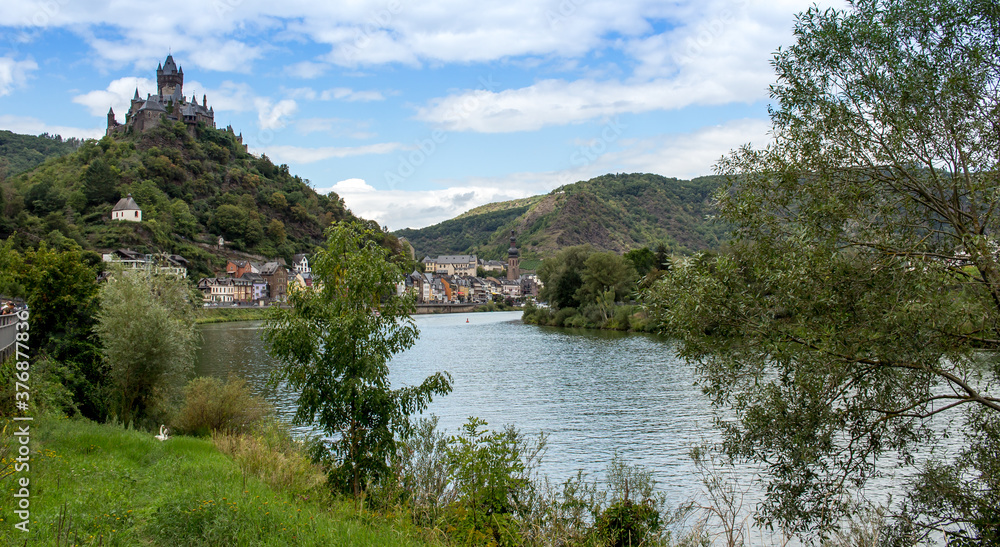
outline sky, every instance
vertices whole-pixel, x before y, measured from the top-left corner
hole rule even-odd
[[[136,88],[142,97],[155,92],[155,69],[170,53],[184,72],[184,95],[206,96],[220,128],[231,124],[254,154],[263,154],[305,179],[320,193],[337,192],[355,214],[395,229],[433,225],[482,204],[546,193],[563,185],[609,173],[645,172],[684,179],[710,174],[720,157],[744,144],[764,145],[769,141],[768,88],[775,78],[770,63],[777,48],[792,44],[795,15],[814,3],[802,0],[546,0],[462,1],[344,0],[338,3],[295,0],[175,0],[153,4],[118,0],[14,0],[0,4],[0,130],[96,139],[104,135],[109,107],[121,123]],[[844,7],[830,0],[820,6]]]

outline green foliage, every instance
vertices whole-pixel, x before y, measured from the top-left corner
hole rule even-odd
[[[0,130],[0,175],[0,180],[13,176],[30,169],[42,163],[49,158],[61,156],[70,153],[80,145],[80,140],[73,138],[64,140],[58,135],[52,136],[46,133],[38,136],[33,136],[16,134],[6,130]]]
[[[296,423],[316,423],[327,435],[334,436],[331,446],[335,466],[330,477],[334,488],[359,497],[368,484],[390,480],[390,460],[396,452],[398,436],[409,428],[408,416],[424,409],[433,396],[450,392],[450,375],[439,373],[431,376],[418,386],[391,389],[388,380],[388,362],[391,356],[413,345],[418,332],[409,314],[415,309],[411,298],[395,296],[395,286],[403,272],[389,260],[389,252],[378,244],[382,234],[356,222],[336,224],[329,229],[326,246],[315,254],[311,263],[318,290],[296,291],[289,295],[290,309],[276,308],[265,324],[265,339],[281,364],[275,373],[275,380],[285,381],[299,393],[295,418]]]
[[[577,246],[562,250],[555,257],[545,261],[537,274],[544,285],[539,297],[542,301],[546,301],[555,308],[578,307],[581,303],[579,292],[583,284],[583,278],[587,260],[594,251],[590,246]]]
[[[117,186],[117,176],[103,159],[97,157],[85,170],[82,178],[83,186],[83,194],[86,199],[85,205],[97,205],[111,203],[118,197]],[[84,207],[80,207],[76,210],[82,211]]]
[[[37,356],[46,356],[53,361],[52,366],[44,368],[55,375],[44,381],[62,384],[72,392],[73,405],[61,405],[68,411],[74,406],[87,417],[102,418],[106,411],[101,389],[104,382],[98,344],[94,331],[98,289],[93,257],[70,244],[70,250],[57,251],[42,243],[37,250],[30,249],[22,253],[14,249],[14,241],[9,239],[0,245],[0,291],[8,296],[24,298],[30,309],[29,319],[32,352]]]
[[[174,422],[175,428],[181,432],[205,435],[216,432],[234,434],[246,433],[258,426],[270,410],[265,401],[253,395],[246,381],[241,378],[232,375],[224,382],[214,377],[198,377],[189,381],[184,390],[184,402]]]
[[[606,545],[617,547],[634,546],[644,544],[649,536],[659,531],[661,526],[659,512],[651,504],[643,503],[636,503],[626,499],[614,503],[600,514],[596,522],[597,533],[604,540]]]
[[[192,366],[196,346],[192,306],[185,281],[174,276],[116,272],[101,288],[101,307],[97,314],[98,323],[95,329],[101,341],[106,365],[110,414],[123,423],[139,423],[152,427],[163,422],[171,404],[180,390],[180,384]]]
[[[846,493],[882,470],[885,454],[894,454],[903,465],[913,465],[916,449],[934,454],[909,502],[914,513],[899,515],[898,523],[918,540],[934,529],[980,544],[995,536],[995,513],[963,500],[996,500],[995,466],[975,455],[992,450],[1000,401],[996,389],[1000,371],[991,355],[1000,347],[1000,265],[996,251],[1000,221],[996,209],[1000,140],[989,115],[1000,107],[995,90],[1000,83],[1000,8],[989,2],[870,0],[852,3],[847,11],[812,9],[798,16],[795,44],[776,55],[777,84],[772,85],[774,140],[766,150],[740,149],[718,164],[730,186],[717,195],[721,218],[736,229],[731,251],[677,262],[649,295],[664,331],[678,339],[678,353],[699,365],[706,391],[716,404],[733,408],[736,419],[722,424],[728,456],[765,464],[770,475],[763,517],[801,534],[823,536],[851,509]],[[944,443],[929,419],[940,414],[963,417],[966,426]],[[956,474],[943,465],[954,460]],[[955,451],[955,436],[965,448]]]
[[[519,545],[521,541],[512,515],[517,509],[518,498],[530,484],[521,457],[518,434],[511,426],[499,432],[486,430],[486,421],[472,417],[462,428],[463,434],[450,438],[447,449],[448,472],[455,483],[459,499],[450,509],[447,520],[453,535],[466,543],[481,543],[489,541],[498,545]]]

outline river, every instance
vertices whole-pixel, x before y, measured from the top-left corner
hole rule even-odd
[[[521,324],[520,312],[420,315],[415,320],[421,334],[416,344],[390,362],[390,381],[394,387],[417,384],[433,372],[448,371],[453,377],[453,393],[434,399],[426,412],[440,416],[440,427],[454,434],[470,415],[485,419],[493,429],[511,423],[527,435],[548,434],[548,448],[540,470],[552,480],[562,481],[581,470],[600,480],[616,451],[627,462],[652,469],[659,486],[675,504],[696,495],[701,489],[687,454],[693,444],[716,438],[711,426],[712,408],[694,383],[694,368],[675,357],[669,342],[656,336],[615,332],[557,329]],[[294,394],[285,388],[266,393],[265,384],[274,364],[260,338],[259,322],[207,324],[200,328],[203,338],[196,373],[224,378],[231,372],[246,378],[257,392],[265,395],[285,419],[294,412]]]
[[[650,335],[602,331],[561,329],[522,324],[519,311],[486,313],[426,315],[415,318],[421,336],[412,348],[394,357],[390,365],[390,381],[394,387],[417,384],[434,372],[447,371],[453,376],[453,393],[435,399],[425,413],[440,416],[440,427],[454,434],[470,415],[485,419],[494,430],[511,423],[526,435],[548,434],[548,449],[539,471],[557,483],[583,470],[592,479],[602,480],[608,465],[616,452],[629,464],[640,464],[653,472],[658,487],[672,506],[694,499],[705,499],[699,476],[688,455],[690,447],[719,438],[712,425],[713,408],[697,386],[694,367],[677,358],[669,340]],[[275,364],[261,339],[259,322],[207,324],[199,327],[203,338],[196,373],[224,378],[231,372],[247,379],[255,391],[268,398],[281,418],[289,419],[295,408],[295,393],[282,387],[268,393],[264,387]],[[901,486],[913,468],[892,469],[892,456],[881,460],[886,474],[868,484],[866,498],[883,503],[890,492],[901,493]],[[756,473],[743,467],[736,472],[742,488],[747,488],[742,510],[751,511],[762,495],[759,487],[748,487]],[[957,427],[950,420],[936,425],[941,432]],[[777,543],[771,537],[761,543]],[[301,426],[297,432],[312,432]],[[930,455],[918,453],[918,460]]]

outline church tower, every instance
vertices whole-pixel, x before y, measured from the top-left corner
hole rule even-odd
[[[519,264],[519,251],[516,246],[516,240],[514,230],[511,230],[510,247],[508,251],[507,280],[512,281],[516,281],[520,279]]]
[[[157,85],[158,93],[163,100],[176,94],[180,96],[183,94],[183,72],[181,68],[179,71],[171,55],[169,53],[164,63],[157,68]]]

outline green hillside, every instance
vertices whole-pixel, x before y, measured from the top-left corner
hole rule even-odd
[[[102,250],[125,247],[142,252],[163,251],[180,254],[192,261],[196,272],[206,274],[224,264],[223,253],[238,251],[250,256],[291,258],[294,253],[311,252],[321,240],[324,228],[332,222],[352,216],[337,194],[319,195],[300,177],[290,174],[287,165],[275,166],[266,156],[256,157],[246,152],[232,132],[200,126],[193,137],[182,123],[166,123],[142,134],[110,137],[85,142],[75,151],[49,160],[29,171],[0,182],[0,239],[17,232],[17,245],[29,246],[45,240],[52,246],[65,246],[71,239],[85,249]],[[142,223],[111,221],[111,210],[117,201],[130,193],[142,210]],[[220,234],[227,242],[225,252],[215,248]]]
[[[38,136],[24,135],[18,134],[5,130],[0,130],[0,180],[24,172],[37,166],[52,157],[57,157],[71,152],[80,146],[81,141],[77,139],[63,139],[58,135],[52,136],[46,133]]]
[[[717,247],[724,237],[726,227],[710,222],[706,217],[711,214],[710,196],[723,181],[718,177],[702,177],[687,181],[650,174],[610,174],[558,188],[547,195],[481,206],[453,219],[419,230],[408,229],[397,232],[414,246],[418,258],[425,255],[476,253],[486,259],[506,257],[510,229],[515,230],[523,256],[543,259],[566,247],[588,243],[598,249],[619,252],[663,242],[672,253],[685,253]]]

